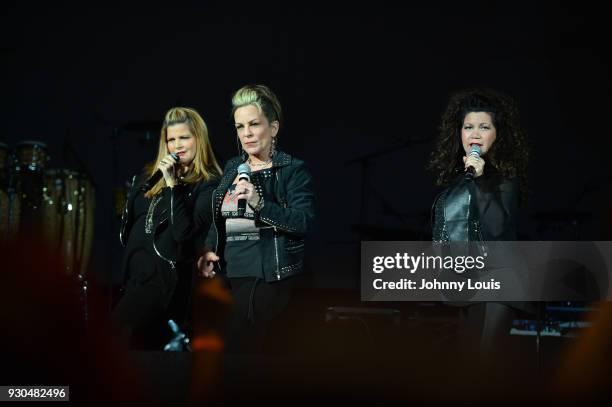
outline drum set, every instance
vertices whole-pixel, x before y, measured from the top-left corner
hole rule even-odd
[[[0,241],[13,239],[18,236],[27,238],[32,235],[59,256],[63,273],[77,278],[81,283],[82,288],[86,290],[85,276],[92,251],[95,198],[95,192],[90,179],[83,173],[66,169],[48,169],[49,156],[46,143],[38,141],[21,141],[12,151],[7,144],[0,142]]]

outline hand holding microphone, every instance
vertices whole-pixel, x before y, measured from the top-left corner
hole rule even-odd
[[[179,158],[176,153],[172,153],[161,159],[158,165],[158,170],[162,172],[164,178],[167,186],[172,187],[176,186],[176,166],[179,162]]]
[[[239,216],[244,216],[246,209],[247,202],[252,207],[256,207],[260,201],[261,198],[258,194],[254,186],[250,181],[250,167],[245,163],[238,165],[238,181],[234,190],[233,194],[238,201],[237,211]]]
[[[176,183],[175,170],[175,166],[179,161],[179,156],[175,153],[171,153],[166,156],[158,163],[157,170],[154,174],[141,185],[141,189],[146,192],[150,190],[162,177],[166,180],[166,184],[172,188]]]
[[[466,179],[471,179],[479,177],[483,174],[485,164],[484,160],[480,158],[481,150],[480,146],[477,144],[472,144],[468,155],[463,157],[465,168],[465,175]]]

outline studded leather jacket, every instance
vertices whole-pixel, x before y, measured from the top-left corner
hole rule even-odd
[[[255,212],[255,222],[264,225],[273,226],[270,228],[260,228],[259,248],[263,266],[264,277],[267,282],[277,281],[301,273],[303,269],[305,238],[314,221],[314,194],[312,177],[305,167],[303,161],[279,151],[273,157],[271,170],[273,182],[273,190],[267,190],[254,179],[251,181],[264,198],[263,208]],[[213,224],[210,229],[207,240],[207,246],[217,254],[221,260],[216,266],[218,272],[222,272],[227,262],[223,255],[226,241],[225,220],[221,215],[221,208],[225,194],[237,175],[237,167],[245,160],[241,157],[234,157],[226,164],[223,176],[212,197],[213,217]]]

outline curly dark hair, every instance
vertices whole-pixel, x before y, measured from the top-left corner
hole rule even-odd
[[[428,169],[437,175],[436,185],[447,185],[460,173],[464,171],[464,164],[462,158],[465,154],[461,139],[461,131],[465,116],[472,112],[486,112],[490,114],[496,131],[496,139],[487,155],[487,167],[507,178],[518,177],[520,184],[523,201],[527,190],[527,179],[526,175],[529,152],[526,135],[520,124],[519,112],[515,101],[510,97],[492,89],[479,88],[462,90],[452,95],[446,110],[442,116],[435,148],[431,155]]]

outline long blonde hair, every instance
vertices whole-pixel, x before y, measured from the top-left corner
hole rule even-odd
[[[186,183],[194,183],[200,181],[206,181],[221,175],[222,171],[216,159],[211,146],[207,127],[205,122],[198,112],[191,108],[183,107],[173,107],[166,112],[164,121],[161,130],[158,152],[156,159],[145,167],[145,173],[149,176],[153,175],[157,169],[157,165],[163,158],[169,154],[167,142],[167,127],[178,124],[186,124],[195,138],[196,144],[196,151],[194,159],[190,165],[190,169],[182,180]],[[162,177],[155,186],[144,195],[149,198],[159,193],[166,185],[165,181]]]

